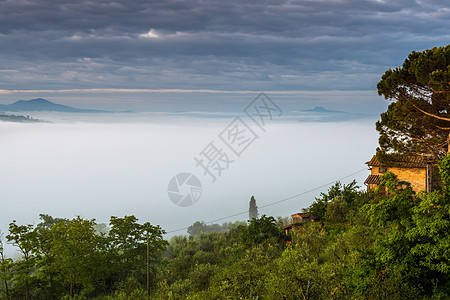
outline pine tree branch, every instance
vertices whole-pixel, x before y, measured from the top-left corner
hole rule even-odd
[[[407,97],[403,95],[400,95],[404,98],[413,106],[418,110],[428,116],[434,117],[434,118],[450,122],[450,118],[447,118],[435,115],[427,112],[423,110],[418,107]]]
[[[444,130],[450,130],[450,127],[442,127],[437,125],[433,125],[439,129]]]

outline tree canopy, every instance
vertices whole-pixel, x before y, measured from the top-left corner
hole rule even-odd
[[[342,185],[339,181],[329,188],[327,193],[321,192],[320,197],[316,198],[314,202],[307,208],[303,209],[304,212],[310,213],[315,215],[316,219],[320,220],[346,222],[347,218],[347,215],[351,213],[354,209],[355,204],[354,201],[359,199],[361,195],[360,191],[358,189],[357,183],[354,179],[352,182]]]
[[[377,122],[376,127],[380,134],[379,142],[380,146],[378,150],[379,157],[383,160],[383,155],[396,154],[430,155],[435,159],[441,159],[450,147],[449,141],[450,131],[450,45],[417,52],[412,52],[400,67],[386,71],[377,85],[378,93],[387,99],[393,101],[389,106],[387,111],[381,114],[381,120]]]

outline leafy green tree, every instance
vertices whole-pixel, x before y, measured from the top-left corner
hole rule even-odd
[[[151,264],[158,262],[163,251],[166,247],[167,243],[163,238],[164,230],[159,226],[154,226],[147,222],[143,224],[138,224],[138,219],[134,216],[125,216],[122,218],[111,216],[110,223],[109,239],[112,246],[111,250],[114,254],[116,267],[120,277],[123,282],[132,274],[135,276],[143,276],[146,270],[145,266],[147,251],[147,233],[149,237],[150,259]]]
[[[346,217],[348,210],[347,206],[347,202],[342,198],[344,197],[335,197],[332,201],[328,203],[326,210],[325,216],[325,220],[335,223],[341,222],[343,223],[347,221]]]
[[[320,256],[327,244],[326,235],[325,231],[319,231],[306,225],[303,230],[294,232],[292,244],[284,250],[280,258],[275,261],[275,268],[267,273],[266,286],[268,290],[268,299],[324,299],[329,295],[330,287],[328,274],[327,270],[320,260]]]
[[[442,158],[450,149],[449,139],[450,132],[450,45],[418,52],[412,52],[400,67],[386,71],[377,85],[378,93],[387,99],[393,101],[389,106],[387,111],[381,114],[381,120],[377,122],[376,129],[380,132],[378,155],[381,160],[387,159],[386,154],[430,154],[437,158]]]
[[[260,244],[267,241],[279,241],[281,237],[281,232],[276,223],[276,220],[271,216],[262,215],[259,219],[254,218],[250,221],[248,226],[243,230],[242,237],[244,243],[249,247]]]
[[[60,223],[67,223],[69,220],[65,218],[55,218],[47,214],[39,214],[39,219],[40,217],[41,222],[36,225],[36,230],[39,231],[43,230],[44,229],[51,230],[54,225]]]
[[[205,222],[201,221],[197,221],[187,228],[187,232],[191,235],[198,235],[202,233],[217,232],[221,230],[222,228],[223,227],[218,224],[216,224],[206,225]]]
[[[327,193],[321,193],[319,198],[316,198],[314,202],[306,209],[304,211],[315,215],[317,219],[322,220],[326,220],[326,216],[327,208],[330,202],[334,201],[340,203],[334,203],[333,211],[332,213],[330,208],[329,215],[333,214],[333,218],[336,217],[335,219],[343,218],[342,222],[345,221],[347,213],[355,207],[355,201],[360,195],[357,184],[355,180],[354,180],[348,184],[343,185],[339,182],[337,182],[332,186],[328,189]]]
[[[53,233],[53,250],[56,256],[55,264],[60,273],[61,278],[68,287],[70,297],[73,297],[76,292],[79,293],[82,289],[92,285],[98,284],[104,276],[102,272],[102,257],[100,253],[101,241],[100,237],[95,234],[95,220],[86,220],[78,217],[66,222],[56,223],[52,228]]]
[[[253,195],[249,203],[249,220],[253,219],[254,218],[258,218],[258,208],[256,204],[256,201]]]
[[[222,231],[225,232],[233,228],[237,227],[241,225],[246,225],[246,222],[242,221],[228,222],[223,223],[222,225],[217,224],[213,224],[207,225],[205,222],[201,221],[197,221],[190,226],[189,226],[187,230],[190,235],[199,235],[203,233],[220,232]]]
[[[232,222],[224,222],[222,225],[222,229],[226,229],[231,230],[238,227],[242,226],[246,226],[247,224],[247,222],[243,221],[236,221]]]
[[[268,287],[266,283],[266,278],[274,270],[274,263],[281,253],[279,248],[274,245],[269,244],[265,245],[260,245],[247,249],[243,249],[243,255],[238,258],[231,261],[225,266],[215,272],[209,283],[209,288],[204,292],[199,295],[196,299],[254,299],[265,298]]]
[[[374,240],[372,245],[360,250],[365,257],[359,269],[361,274],[360,289],[366,291],[362,296],[367,297],[376,297],[401,299],[410,298],[414,294],[431,295],[432,281],[445,274],[439,274],[424,264],[423,255],[420,251],[427,243],[419,233],[423,233],[423,226],[418,226],[418,213],[422,205],[429,206],[430,203],[424,204],[416,196],[409,183],[400,181],[393,173],[389,172],[382,176],[382,181],[370,201],[363,208],[367,215],[368,225]],[[438,215],[426,215],[429,217],[428,224],[436,223]],[[437,195],[437,191],[427,195]]]
[[[36,236],[32,225],[17,225],[15,220],[9,224],[9,233],[6,237],[9,243],[17,247],[23,256],[21,260],[16,263],[18,270],[18,279],[24,283],[25,287],[25,295],[26,299],[30,299],[30,287],[29,285],[31,277],[31,272],[34,266],[35,261],[34,258],[35,248],[34,248]]]
[[[0,232],[0,280],[3,282],[4,286],[4,291],[3,291],[6,296],[6,299],[8,300],[10,299],[9,288],[9,282],[12,278],[11,269],[13,265],[13,263],[12,259],[6,257],[4,250],[3,239],[3,234],[4,233]]]
[[[328,289],[332,299],[357,299],[368,298],[363,295],[358,295],[358,292],[355,293],[355,286],[360,287],[361,279],[367,274],[367,270],[361,268],[362,256],[360,251],[371,247],[373,243],[373,239],[367,226],[353,226],[331,239],[328,235],[326,236],[325,251],[317,253],[318,257],[324,268],[325,273],[331,275],[326,277],[324,284]],[[304,240],[306,246],[311,238],[306,237]],[[320,234],[315,244],[320,243]]]
[[[196,235],[198,234],[207,232],[207,225],[202,221],[197,221],[188,227],[187,231],[189,235]]]
[[[149,298],[147,294],[147,291],[141,288],[136,288],[132,290],[127,292],[128,291],[117,291],[112,295],[105,297],[104,300],[148,300]]]
[[[217,268],[214,264],[205,263],[203,264],[197,264],[190,273],[189,277],[192,282],[193,287],[192,285],[193,290],[197,291],[201,291],[207,289],[209,285],[211,280],[214,275]]]
[[[170,240],[169,245],[165,254],[166,258],[162,266],[161,274],[159,274],[160,280],[165,281],[168,287],[178,281],[178,283],[193,276],[192,271],[199,265],[207,264],[213,266],[220,262],[221,257],[223,257],[223,251],[226,246],[225,234],[213,232],[211,233],[203,233],[199,235],[187,237],[176,236]]]
[[[412,209],[414,205],[414,196],[415,194],[411,187],[410,183],[404,181],[400,181],[396,175],[391,172],[387,172],[382,176],[382,180],[377,189],[377,193],[372,201],[364,206],[363,209],[367,211],[368,220],[370,225],[380,227],[392,224],[399,226],[403,229],[408,228],[411,224]]]
[[[54,245],[58,242],[58,238],[64,239],[64,237],[58,237],[57,232],[58,231],[53,229],[56,224],[66,224],[70,221],[64,218],[53,218],[52,216],[45,214],[40,214],[40,218],[41,222],[37,224],[35,229],[36,239],[34,240],[36,252],[36,265],[40,272],[38,273],[41,284],[40,285],[43,290],[42,293],[45,298],[51,299],[55,299],[57,286],[61,286],[57,282],[60,273],[55,263],[57,256]]]
[[[419,261],[422,268],[424,267],[428,270],[426,276],[428,283],[427,289],[432,285],[432,280],[441,281],[441,284],[437,287],[439,291],[448,294],[450,293],[450,286],[443,286],[442,282],[449,282],[450,277],[450,195],[448,192],[450,186],[450,155],[447,155],[440,161],[439,166],[444,185],[444,192],[436,191],[429,193],[420,193],[417,204],[413,208],[413,222],[414,226],[405,234],[412,245],[410,252]]]
[[[405,235],[411,245],[410,249],[410,253],[415,260],[419,262],[418,268],[422,268],[424,277],[423,284],[424,288],[430,292],[433,285],[433,280],[440,281],[439,290],[450,295],[450,286],[445,286],[441,284],[450,282],[450,238],[449,234],[450,230],[450,199],[446,199],[436,192],[427,194],[421,195],[421,199],[413,209],[413,225],[411,229],[407,231]]]

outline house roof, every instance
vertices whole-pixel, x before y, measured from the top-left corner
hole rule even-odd
[[[370,161],[366,162],[367,165],[377,167],[391,167],[414,168],[426,168],[426,166],[431,163],[430,162],[429,158],[421,156],[408,156],[406,155],[398,156],[394,159],[385,164],[381,164],[378,160],[375,154]]]
[[[295,216],[299,216],[303,218],[307,217],[314,218],[315,218],[315,215],[310,213],[294,213],[296,214],[292,214],[291,217]]]
[[[365,180],[364,184],[380,184],[381,180],[381,175],[369,175],[367,179]]]
[[[281,227],[281,229],[285,230],[286,229],[291,229],[293,225],[293,223],[288,224],[286,225]]]

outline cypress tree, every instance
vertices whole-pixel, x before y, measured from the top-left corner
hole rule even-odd
[[[256,204],[256,200],[255,200],[254,196],[252,196],[249,205],[249,218],[250,220],[254,218],[258,218],[258,208]]]

